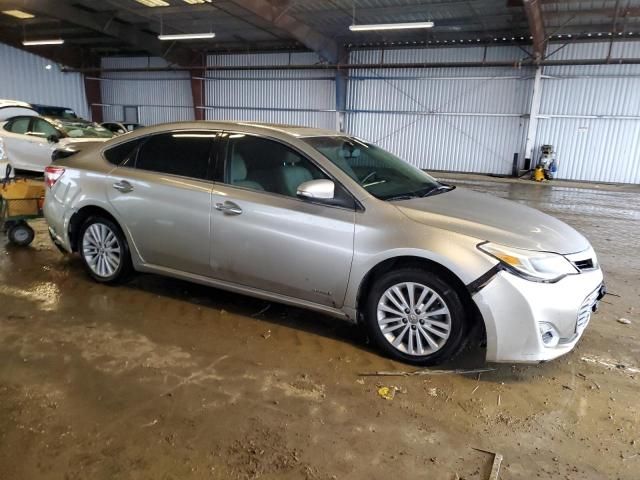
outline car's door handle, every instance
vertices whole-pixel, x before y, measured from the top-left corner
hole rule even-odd
[[[113,188],[123,193],[127,193],[133,191],[134,187],[129,182],[125,180],[120,181],[113,184]]]
[[[241,208],[233,202],[229,201],[225,201],[224,203],[215,203],[215,209],[222,212],[227,215],[239,215],[243,212]]]

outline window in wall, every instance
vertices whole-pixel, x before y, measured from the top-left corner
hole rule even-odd
[[[138,123],[138,107],[136,106],[123,106],[123,123]]]

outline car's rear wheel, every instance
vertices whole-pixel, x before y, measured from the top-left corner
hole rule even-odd
[[[84,223],[80,231],[78,250],[83,261],[85,268],[93,279],[101,283],[117,283],[126,279],[132,271],[131,259],[127,241],[119,226],[107,218],[94,216],[87,219]]]
[[[365,320],[369,336],[380,349],[391,357],[409,363],[422,366],[438,364],[450,359],[464,347],[467,321],[465,311],[456,290],[444,280],[435,274],[424,270],[406,268],[384,274],[374,282],[366,303]]]

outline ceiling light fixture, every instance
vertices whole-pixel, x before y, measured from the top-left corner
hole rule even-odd
[[[377,24],[367,24],[355,25],[353,24],[349,26],[349,30],[356,32],[363,31],[390,30],[417,29],[430,28],[434,28],[434,22],[421,22],[399,23]]]
[[[60,45],[64,44],[64,40],[62,39],[45,39],[41,40],[25,40],[22,42],[23,46],[30,46],[51,45]]]
[[[215,37],[215,33],[203,33],[181,34],[162,34],[158,35],[158,39],[163,41],[178,40],[188,40],[207,39],[211,39]]]
[[[36,17],[32,14],[19,10],[6,10],[1,12],[4,14],[20,19],[29,19],[34,18]]]
[[[145,6],[150,7],[162,7],[169,6],[169,3],[164,0],[134,0],[137,2]]]
[[[208,3],[212,3],[212,0],[184,0],[184,2],[191,5]]]

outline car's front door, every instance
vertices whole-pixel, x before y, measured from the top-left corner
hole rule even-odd
[[[212,275],[222,280],[241,285],[337,308],[342,306],[349,277],[353,253],[355,205],[339,206],[307,201],[296,197],[297,186],[312,179],[329,178],[313,162],[283,143],[253,135],[230,134],[226,143],[225,155],[224,181],[215,183],[212,198]],[[337,192],[353,202],[349,194],[337,184]]]
[[[124,159],[125,163],[111,172],[107,188],[110,201],[131,238],[133,245],[144,263],[154,267],[202,275],[210,274],[210,219],[212,182],[210,178],[213,148],[216,142],[216,131],[181,130],[153,135],[132,142],[135,148],[130,156]],[[104,153],[109,158],[110,152]]]

